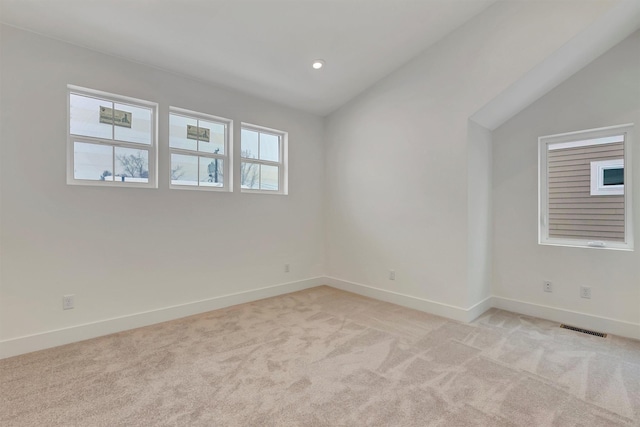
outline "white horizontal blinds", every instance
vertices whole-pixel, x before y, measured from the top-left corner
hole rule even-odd
[[[595,144],[565,148],[559,144],[549,144],[548,148],[548,220],[549,238],[560,238],[617,241],[625,242],[625,195],[591,195],[591,162],[595,161],[624,159],[624,141],[615,143]]]

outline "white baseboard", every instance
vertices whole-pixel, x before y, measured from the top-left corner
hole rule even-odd
[[[486,298],[469,308],[464,308],[412,296],[391,291],[381,289],[358,283],[346,281],[332,277],[326,277],[326,284],[335,288],[384,301],[436,315],[463,322],[470,322],[479,316],[491,307],[491,297]]]
[[[492,296],[492,303],[493,307],[517,313],[545,319],[578,327],[606,333],[640,340],[640,324],[633,323],[621,320],[598,316],[547,306],[496,296]]]
[[[332,277],[317,277],[299,281],[270,286],[140,313],[133,314],[6,340],[0,342],[0,359],[80,341],[214,310],[306,289],[322,285],[328,285],[339,289],[463,322],[470,322],[492,307],[602,332],[640,340],[640,324],[603,317],[496,296],[488,297],[468,308],[459,307],[339,279]]]
[[[490,296],[468,308],[464,308],[372,287],[367,285],[347,281],[328,276],[325,283],[333,287],[365,296],[415,309],[436,315],[464,322],[471,322],[489,309],[493,307],[517,313],[545,319],[578,327],[590,329],[611,334],[640,340],[640,324],[633,323],[564,309],[546,306],[495,296]]]
[[[318,277],[271,286],[212,298],[114,318],[89,323],[11,339],[0,341],[0,359],[97,337],[154,324],[244,303],[293,292],[325,284],[325,277]]]
[[[488,310],[494,307],[493,304],[493,297],[489,296],[467,309],[466,310],[468,314],[466,322],[470,322],[474,320],[479,317]]]

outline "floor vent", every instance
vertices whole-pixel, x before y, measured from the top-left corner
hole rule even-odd
[[[608,335],[607,334],[593,331],[581,328],[566,325],[562,324],[560,327],[562,328],[571,330],[587,334],[604,338]]]

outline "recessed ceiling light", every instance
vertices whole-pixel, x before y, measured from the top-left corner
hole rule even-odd
[[[314,60],[312,64],[312,67],[317,70],[322,68],[324,65],[324,60],[318,59],[316,60]]]

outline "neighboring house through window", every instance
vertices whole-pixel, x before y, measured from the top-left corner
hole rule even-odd
[[[617,126],[543,137],[539,138],[540,160],[540,192],[540,214],[539,243],[544,244],[623,249],[633,249],[633,234],[631,188],[631,141],[632,125]]]

